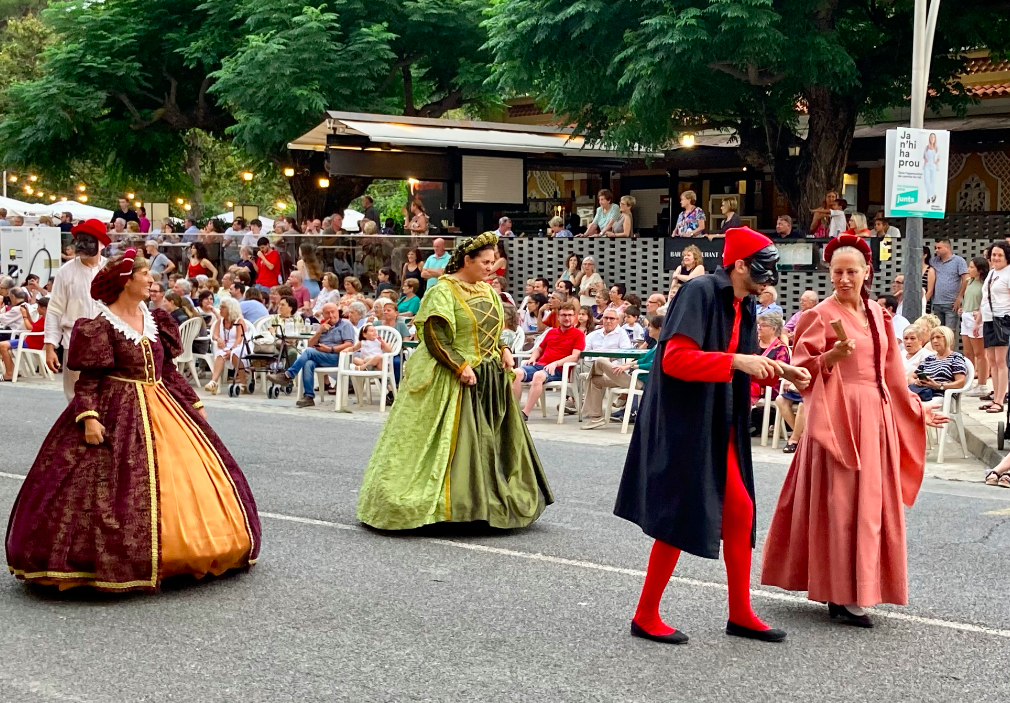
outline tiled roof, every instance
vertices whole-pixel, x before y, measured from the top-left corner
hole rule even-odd
[[[508,108],[508,115],[510,118],[514,118],[534,116],[538,116],[545,113],[534,103],[522,103],[524,104],[510,105]]]
[[[1010,96],[1010,59],[1006,59],[994,61],[989,55],[972,57],[968,59],[962,79],[969,94],[979,98]],[[986,79],[991,75],[991,80]]]

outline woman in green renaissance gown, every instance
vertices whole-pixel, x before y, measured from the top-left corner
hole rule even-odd
[[[500,346],[503,315],[500,299],[486,282],[496,257],[497,236],[489,232],[463,242],[455,249],[442,277],[426,293],[415,319],[421,344],[407,362],[398,395],[366,469],[359,497],[357,516],[364,523],[375,528],[393,530],[415,528],[429,523],[484,521],[496,528],[521,528],[535,521],[554,500],[542,467],[511,390],[513,359],[509,348]]]

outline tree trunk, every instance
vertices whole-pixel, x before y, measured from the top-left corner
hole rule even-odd
[[[202,163],[203,151],[199,141],[199,135],[192,130],[186,134],[186,160],[185,169],[192,182],[192,195],[190,203],[192,207],[189,214],[195,219],[201,219],[203,206],[202,195]]]
[[[856,122],[857,108],[853,98],[832,93],[828,88],[813,86],[805,94],[808,114],[807,136],[804,141],[790,129],[772,119],[761,120],[759,115],[755,121],[740,125],[741,156],[745,162],[757,168],[771,168],[776,185],[786,197],[797,215],[797,226],[802,231],[807,231],[811,222],[811,209],[821,206],[826,191],[840,189]],[[794,157],[788,154],[790,146],[800,146],[799,155]]]
[[[321,218],[338,212],[342,213],[351,201],[363,194],[374,179],[362,177],[330,177],[326,173],[324,153],[305,150],[289,150],[285,162],[277,164],[280,169],[294,167],[295,175],[289,179],[289,185],[296,208],[296,216],[299,221],[306,219]],[[319,181],[321,177],[329,178],[329,187],[324,189],[319,187]]]

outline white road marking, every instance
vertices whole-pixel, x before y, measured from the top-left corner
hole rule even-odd
[[[644,578],[645,571],[580,560],[528,552],[440,538],[429,538],[430,542],[454,548],[551,564]],[[1010,631],[967,623],[924,617],[880,609],[866,609],[875,616],[903,622],[977,634],[982,634],[1010,639]],[[259,512],[260,517],[270,519],[355,532],[367,532],[361,525],[352,525],[317,519],[266,512]],[[753,597],[797,604],[808,605],[812,602],[802,596],[759,589],[750,589]],[[692,587],[723,591],[728,590],[725,584],[682,577],[672,576],[670,582]],[[21,480],[26,477],[20,475],[0,472],[0,477]]]

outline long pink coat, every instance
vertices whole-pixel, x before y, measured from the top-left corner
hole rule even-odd
[[[765,544],[761,583],[795,591],[807,591],[810,600],[871,606],[881,603],[907,604],[907,577],[904,505],[912,506],[922,482],[925,459],[924,413],[919,399],[909,392],[890,317],[872,300],[868,306],[879,332],[885,393],[883,399],[876,384],[871,332],[832,297],[800,316],[792,362],[809,370],[813,379],[803,394],[807,425],[784,483]],[[820,358],[838,340],[829,322],[841,318],[847,336],[856,342],[853,353],[829,369]]]

